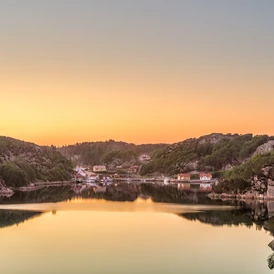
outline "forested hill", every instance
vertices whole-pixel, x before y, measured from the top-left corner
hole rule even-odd
[[[147,144],[137,145],[130,143],[123,142],[119,142],[112,140],[102,142],[90,142],[78,143],[74,145],[65,146],[58,149],[58,151],[68,158],[75,159],[85,164],[93,165],[102,164],[106,164],[110,166],[114,166],[121,165],[126,163],[133,164],[138,162],[138,158],[141,154],[145,154],[152,155],[156,151],[160,149],[165,148],[169,145],[165,144]]]
[[[58,152],[56,148],[54,147],[41,146],[7,137],[0,136],[0,188],[2,183],[3,184],[14,187],[18,187],[26,185],[32,182],[43,181],[62,181],[70,179],[72,168],[72,163]]]
[[[231,169],[232,167],[240,165],[257,154],[267,153],[273,149],[274,143],[274,137],[270,137],[266,135],[262,135],[254,136],[250,134],[241,135],[237,134],[224,134],[214,133],[195,139],[197,138],[188,139],[182,142],[176,143],[169,146],[154,154],[152,160],[148,163],[142,166],[141,173],[143,175],[149,174],[155,172],[172,175],[182,172],[188,172],[194,170],[217,172]]]

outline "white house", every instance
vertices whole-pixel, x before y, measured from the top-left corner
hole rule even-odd
[[[212,177],[211,173],[200,173],[200,180],[205,181],[211,180],[212,178]]]
[[[150,161],[151,157],[147,154],[142,154],[139,156],[139,160],[142,162],[146,161]]]

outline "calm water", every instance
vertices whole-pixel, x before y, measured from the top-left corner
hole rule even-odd
[[[41,204],[30,204],[0,205],[0,240],[1,273],[7,274],[58,273],[115,273],[124,274],[163,273],[211,273],[248,273],[260,274],[273,272],[268,267],[267,258],[274,252],[267,246],[273,239],[270,232],[255,224],[242,213],[230,213],[231,207],[154,203],[151,199],[144,200],[138,199],[133,202],[117,202],[93,199],[75,199],[68,202]]]

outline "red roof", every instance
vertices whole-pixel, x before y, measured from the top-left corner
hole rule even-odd
[[[203,176],[210,177],[212,176],[211,173],[200,173],[200,177],[205,177]]]

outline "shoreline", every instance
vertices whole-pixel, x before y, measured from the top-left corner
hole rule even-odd
[[[55,182],[40,182],[32,183],[26,186],[15,188],[17,187],[5,187],[1,189],[0,190],[0,197],[9,197],[11,196],[17,191],[25,192],[38,190],[43,188],[48,187],[57,186],[55,187],[72,185],[75,183],[72,181],[57,181]]]
[[[210,199],[215,200],[221,199],[221,200],[225,199],[230,200],[237,200],[244,201],[248,200],[259,201],[274,201],[274,197],[267,196],[263,194],[258,195],[250,194],[252,193],[242,194],[233,194],[223,193],[219,194],[215,193],[209,193],[208,196]]]

